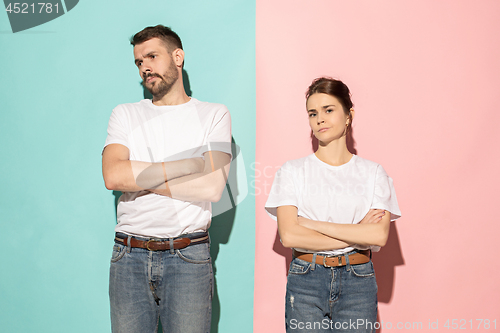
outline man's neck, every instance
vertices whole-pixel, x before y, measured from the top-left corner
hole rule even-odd
[[[182,82],[181,81],[179,86],[179,84],[174,85],[170,91],[166,94],[164,96],[160,97],[153,96],[152,103],[157,106],[173,105],[177,105],[184,104],[189,102],[190,98],[185,92]]]

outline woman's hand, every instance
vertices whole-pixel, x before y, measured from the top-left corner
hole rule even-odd
[[[298,210],[296,206],[285,205],[277,207],[277,211],[278,229],[283,246],[291,248],[300,248],[315,251],[320,251],[337,249],[341,249],[350,245],[350,244],[314,230],[314,224],[322,222],[315,221],[302,217],[298,216]]]
[[[372,245],[381,246],[385,246],[388,236],[390,223],[390,218],[391,214],[382,209],[371,209],[359,224],[341,223],[336,223],[311,220],[300,216],[297,217],[297,223],[300,227],[304,227],[344,242],[348,244],[358,244],[362,246],[368,246]],[[298,213],[294,211],[296,215]]]
[[[381,209],[370,209],[368,213],[366,215],[359,223],[359,224],[363,224],[376,223],[380,222],[382,218],[385,214],[386,213],[385,210]]]

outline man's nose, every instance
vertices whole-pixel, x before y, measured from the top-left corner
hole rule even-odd
[[[144,79],[148,74],[152,73],[151,72],[151,69],[149,67],[145,66],[142,69],[141,67],[141,72]]]

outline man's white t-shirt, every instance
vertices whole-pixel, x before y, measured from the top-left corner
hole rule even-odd
[[[126,146],[130,152],[129,160],[149,162],[164,162],[203,156],[206,151],[215,150],[231,154],[231,121],[229,112],[224,105],[204,102],[192,98],[188,103],[171,106],[155,106],[149,98],[136,103],[118,105],[113,111],[109,120],[108,131],[105,147],[110,144],[120,144]],[[146,191],[138,192],[124,192],[120,198],[117,209],[117,225],[114,231],[134,235],[162,238],[176,237],[183,234],[208,230],[211,219],[211,202],[188,202],[171,198]]]
[[[277,207],[291,205],[298,208],[298,215],[313,220],[346,224],[355,224],[361,221],[370,209],[383,209],[391,213],[391,222],[401,216],[392,179],[387,174],[380,164],[353,155],[349,162],[340,166],[332,166],[318,159],[314,153],[303,158],[286,162],[277,172],[265,208],[269,215],[275,220],[277,219]],[[319,251],[318,253],[329,255],[337,255],[357,249],[368,249],[368,247],[357,246],[328,251]],[[371,250],[378,251],[380,247],[372,246]],[[315,252],[305,249],[296,249],[303,252]]]

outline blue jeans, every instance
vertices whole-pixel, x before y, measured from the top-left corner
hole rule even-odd
[[[356,265],[349,265],[338,267],[326,267],[295,258],[293,258],[289,268],[286,296],[286,307],[285,311],[286,329],[287,333],[312,332],[375,332],[377,312],[377,286],[372,262]]]
[[[110,298],[112,333],[155,333],[160,319],[165,332],[200,333],[210,332],[213,285],[213,277],[211,261],[208,243],[192,245],[183,249],[162,251],[151,251],[139,248],[131,248],[115,243],[111,260],[109,292]]]

